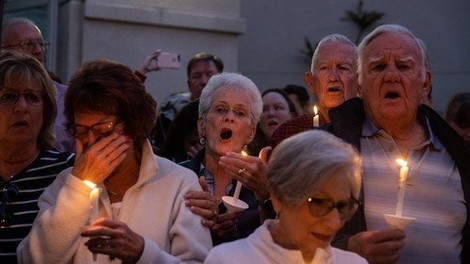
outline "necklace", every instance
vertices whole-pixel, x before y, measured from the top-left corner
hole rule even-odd
[[[22,168],[12,170],[12,171],[5,172],[5,170],[2,171],[0,175],[7,176],[10,180],[24,169],[30,165],[39,155],[40,152],[38,150],[31,158],[23,163],[24,164],[26,165],[22,166],[20,167]]]

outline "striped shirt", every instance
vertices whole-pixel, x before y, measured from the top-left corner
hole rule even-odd
[[[454,161],[439,140],[433,133],[426,119],[422,122],[427,130],[429,136],[428,140],[413,150],[408,157],[409,172],[405,186],[403,216],[416,218],[414,222],[406,228],[405,246],[400,251],[399,263],[460,263],[462,230],[466,220],[466,213],[464,197],[459,172]],[[361,154],[363,158],[364,177],[365,209],[368,230],[379,230],[389,228],[384,219],[383,214],[394,214],[397,202],[399,172],[400,168],[394,160],[401,156],[399,150],[392,137],[383,130],[377,129],[367,117],[362,130],[361,147]]]
[[[16,185],[19,189],[19,196],[11,203],[0,206],[9,206],[14,214],[11,227],[0,228],[0,263],[16,263],[16,249],[23,238],[27,236],[31,229],[33,223],[39,210],[37,203],[39,197],[43,192],[55,179],[58,174],[64,169],[72,166],[74,161],[74,154],[66,152],[60,152],[54,149],[41,151],[38,157],[29,165],[20,172],[12,177],[9,183]],[[7,183],[0,177],[0,187],[2,190]]]

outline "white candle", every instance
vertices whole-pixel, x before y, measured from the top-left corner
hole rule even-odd
[[[319,119],[318,110],[316,105],[314,105],[313,108],[314,117],[313,118],[313,127],[319,127]]]
[[[236,187],[234,192],[233,199],[235,203],[237,203],[239,198],[240,193],[242,185],[243,184],[239,181],[237,181]],[[245,151],[241,151],[241,153],[243,156],[247,156],[247,153]]]
[[[99,217],[99,197],[100,191],[96,184],[90,181],[86,180],[84,182],[86,185],[92,189],[89,196],[90,200],[90,214],[89,223],[93,222],[95,220]],[[97,260],[97,253],[93,253],[92,257],[94,262],[98,261]]]
[[[395,215],[401,217],[402,217],[403,213],[403,206],[405,190],[407,176],[409,169],[407,166],[407,162],[401,159],[398,159],[395,161],[401,165],[399,178],[399,182],[398,187],[399,187],[397,204],[396,209]]]
[[[243,184],[239,181],[238,180],[236,186],[233,197],[235,204],[238,201],[242,185]]]

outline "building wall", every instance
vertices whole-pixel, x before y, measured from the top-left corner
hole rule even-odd
[[[303,73],[309,69],[310,64],[299,51],[304,47],[304,38],[307,37],[314,43],[326,35],[333,33],[342,33],[354,41],[359,30],[350,22],[340,21],[346,10],[356,10],[358,1],[344,0],[312,0],[280,1],[258,0],[257,1],[241,1],[241,16],[247,19],[247,29],[245,34],[240,37],[239,58],[239,69],[256,83],[263,90],[270,87],[281,87],[290,83],[303,85]],[[426,43],[430,58],[433,75],[433,87],[434,107],[439,111],[443,112],[450,96],[457,92],[470,91],[470,18],[470,0],[455,0],[450,2],[445,0],[419,1],[397,0],[393,1],[381,0],[365,0],[364,9],[387,13],[380,22],[401,24],[409,29]]]
[[[250,77],[263,90],[270,87],[281,87],[290,83],[303,85],[303,73],[309,69],[310,60],[298,50],[304,49],[304,38],[308,37],[313,44],[330,33],[341,33],[355,40],[358,30],[354,24],[341,20],[347,10],[356,10],[358,1],[344,0],[307,0],[285,1],[261,0],[105,0],[70,0],[60,1],[56,71],[67,81],[83,61],[99,58],[107,58],[119,61],[135,68],[139,66],[148,54],[157,49],[180,53],[183,67],[178,70],[165,70],[149,73],[146,87],[160,103],[169,93],[187,90],[185,66],[193,54],[202,51],[212,52],[224,60],[227,71],[238,71]],[[380,23],[397,23],[406,26],[425,42],[428,48],[433,73],[434,107],[442,113],[450,96],[459,91],[469,91],[470,73],[470,0],[432,0],[394,0],[364,0],[364,9],[387,13]],[[6,1],[6,17],[16,9],[16,15],[33,14],[42,25],[47,21],[42,10],[35,9],[28,12],[23,11],[25,3],[35,2],[45,4],[45,0],[31,1]],[[46,35],[48,29],[42,28]]]

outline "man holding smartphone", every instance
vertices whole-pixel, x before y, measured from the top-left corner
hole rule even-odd
[[[155,135],[152,142],[156,148],[161,148],[166,138],[166,134],[172,122],[175,118],[178,112],[186,105],[190,102],[199,98],[202,90],[206,85],[211,76],[223,72],[224,66],[223,61],[218,57],[209,53],[203,52],[194,55],[187,64],[187,83],[189,92],[180,92],[172,94],[163,101],[155,129]],[[142,66],[134,73],[144,82],[146,78],[146,73],[153,71],[157,71],[164,67],[158,65],[159,58],[163,55],[161,51],[156,51],[147,57]]]

